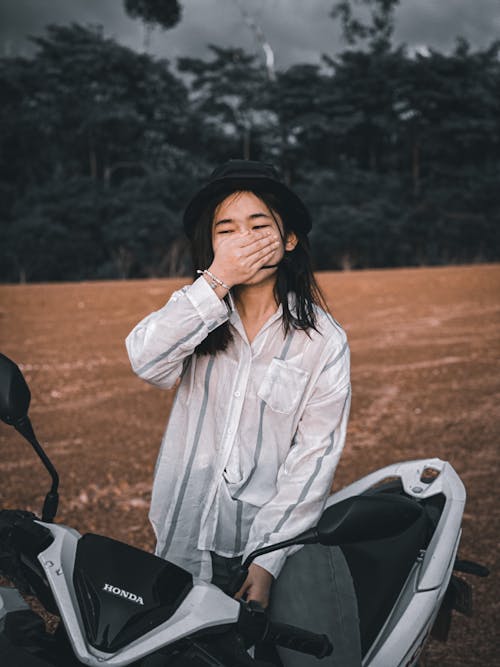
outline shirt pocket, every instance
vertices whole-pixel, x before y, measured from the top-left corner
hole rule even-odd
[[[297,408],[309,378],[310,374],[302,369],[291,365],[285,361],[277,358],[273,358],[268,368],[257,392],[258,397],[262,399],[271,409],[278,413],[289,414]]]

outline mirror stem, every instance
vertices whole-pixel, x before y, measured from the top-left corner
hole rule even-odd
[[[280,542],[269,545],[251,552],[242,565],[242,567],[247,569],[253,560],[259,556],[290,546],[310,544],[318,542],[318,535],[316,527],[314,527],[293,538]]]
[[[42,521],[52,522],[57,511],[58,501],[58,494],[59,476],[53,465],[41,446],[38,441],[33,430],[30,420],[28,416],[24,416],[14,423],[16,430],[28,440],[33,447],[52,478],[52,485],[50,490],[45,499],[42,514]]]
[[[251,552],[232,577],[229,586],[233,595],[241,588],[248,574],[248,570],[250,565],[256,557],[290,546],[310,544],[318,542],[318,535],[316,527],[307,530],[296,537],[277,543],[272,544],[261,548]]]

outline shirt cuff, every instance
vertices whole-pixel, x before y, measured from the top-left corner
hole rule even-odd
[[[254,563],[267,570],[272,575],[274,579],[277,579],[285,563],[287,557],[288,557],[302,548],[302,544],[282,549],[266,554],[260,556],[254,559],[253,563]]]
[[[194,283],[187,288],[186,295],[204,322],[208,324],[216,321],[219,325],[229,317],[228,307],[225,301],[220,299],[215,292],[209,285],[203,276],[200,276]]]

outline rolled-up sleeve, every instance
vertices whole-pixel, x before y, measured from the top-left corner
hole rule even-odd
[[[349,377],[350,369],[348,344],[344,338],[342,347],[333,352],[319,376],[299,422],[292,445],[279,471],[275,495],[258,511],[252,524],[244,555],[244,559],[255,549],[292,538],[315,525],[320,517],[331,489],[334,474],[345,442],[350,406],[351,391]],[[266,568],[276,579],[287,557],[301,547],[290,547],[258,557],[254,563]]]
[[[217,296],[204,278],[200,277],[191,285],[174,292],[164,307],[152,313],[138,323],[128,336],[125,342],[132,368],[137,375],[148,382],[164,388],[171,388],[181,374],[184,361],[207,336],[210,332],[228,320],[230,310],[224,301]]]

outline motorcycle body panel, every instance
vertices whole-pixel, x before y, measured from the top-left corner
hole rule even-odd
[[[195,583],[173,615],[166,621],[114,653],[104,652],[90,645],[85,635],[84,624],[73,581],[75,559],[80,535],[75,531],[64,526],[38,522],[50,529],[55,539],[48,549],[39,554],[39,560],[43,567],[59,609],[62,621],[76,656],[85,665],[102,665],[125,666],[163,647],[187,636],[211,627],[236,623],[239,613],[239,603],[227,596],[215,586],[202,582]]]
[[[440,495],[444,497],[444,504],[437,524],[427,547],[418,557],[391,611],[378,635],[363,657],[362,667],[411,667],[417,664],[420,653],[431,630],[450,581],[461,535],[461,524],[466,495],[464,485],[450,464],[439,459],[433,458],[394,464],[374,472],[344,488],[330,497],[326,506],[332,505],[348,497],[365,493],[384,480],[399,479],[406,495],[421,501]],[[431,482],[422,482],[424,471],[431,469],[438,473]]]

